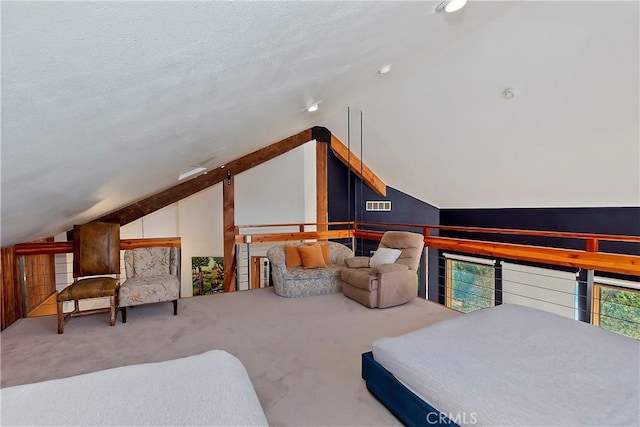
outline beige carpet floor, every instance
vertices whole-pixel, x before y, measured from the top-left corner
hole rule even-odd
[[[309,426],[374,426],[399,425],[398,421],[368,392],[360,375],[362,353],[370,350],[372,342],[381,337],[400,335],[459,314],[436,304],[418,299],[402,306],[381,310],[367,308],[339,294],[291,299],[279,297],[269,288],[257,290],[189,298],[179,301],[179,316],[172,316],[172,307],[169,303],[141,306],[127,311],[128,323],[122,324],[119,316],[115,327],[108,326],[108,315],[97,315],[71,319],[67,324],[63,336],[56,333],[55,316],[21,319],[0,334],[2,387],[70,376],[119,366],[172,359],[215,349],[225,350],[239,358],[245,366],[253,383],[270,425]],[[126,395],[126,383],[121,390],[114,390],[114,399]]]

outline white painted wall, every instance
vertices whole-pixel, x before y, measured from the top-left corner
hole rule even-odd
[[[315,142],[311,141],[306,144],[254,168],[235,176],[235,220],[237,224],[250,224],[315,222],[316,214],[315,169]],[[222,190],[223,182],[121,227],[120,234],[122,239],[168,237],[181,237],[181,297],[192,297],[191,256],[223,256],[223,205]],[[59,291],[72,282],[72,254],[56,256],[56,282]],[[252,246],[252,255],[265,254],[271,244]],[[105,305],[104,301],[85,302],[81,308],[95,308]],[[66,232],[56,236],[56,241],[66,241]],[[121,277],[125,279],[124,262],[122,266]]]
[[[237,225],[249,224],[282,223],[304,222],[308,218],[307,212],[313,208],[313,221],[315,221],[315,142],[311,141],[276,158],[235,176],[235,221]],[[305,170],[310,163],[314,163],[312,171]],[[309,175],[313,173],[313,186],[311,186]],[[313,198],[313,203],[306,198]],[[313,149],[313,156],[309,153]]]
[[[210,188],[178,202],[178,222],[179,226],[177,235],[181,238],[182,249],[181,254],[181,297],[192,297],[191,256],[223,256],[222,182]]]
[[[575,298],[576,274],[556,270],[526,266],[505,262],[503,265],[502,276],[503,302],[523,305],[543,310],[573,319],[575,318]]]
[[[235,204],[235,224],[254,224],[315,221],[315,142],[312,141],[261,165],[234,176]],[[181,287],[181,297],[192,297],[191,256],[223,256],[223,207],[222,188],[227,182],[223,182],[138,220],[121,228],[121,238],[181,237],[182,246]],[[256,246],[257,254],[266,252],[268,247]]]
[[[278,157],[240,174],[235,177],[235,225],[293,223],[316,222],[316,141],[311,141]],[[248,286],[249,256],[265,256],[266,252],[273,244],[252,244],[247,255],[247,245],[241,245],[238,259],[241,290]],[[273,227],[255,230],[255,232],[297,232],[300,228],[294,227]],[[239,231],[249,233],[249,229]],[[310,226],[307,230],[314,230]]]
[[[148,238],[173,237],[177,235],[178,229],[178,213],[177,204],[174,204],[152,213],[131,223],[122,226],[120,231],[121,239],[138,238]]]

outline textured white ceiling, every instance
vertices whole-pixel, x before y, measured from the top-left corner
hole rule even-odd
[[[466,27],[463,36],[448,48],[433,55],[418,55],[402,58],[382,84],[367,91],[358,100],[364,119],[363,158],[390,185],[441,208],[640,206],[640,84],[640,10],[638,2],[520,2],[488,24],[471,29]],[[359,117],[351,117],[352,139],[359,150]],[[345,116],[331,119],[329,126],[345,135]],[[518,94],[508,101],[502,97],[503,89],[513,87]],[[487,4],[470,3],[465,19]]]
[[[206,159],[219,165],[316,124],[325,126],[346,139],[346,106],[364,110],[363,159],[391,186],[440,207],[527,206],[627,206],[640,204],[640,151],[638,137],[639,10],[637,2],[471,2],[464,10],[452,15],[433,14],[433,2],[2,2],[2,133],[1,148],[2,246],[52,235],[176,184],[177,174]],[[321,110],[312,116],[303,109],[312,100],[322,100]],[[518,97],[507,101],[499,96],[508,85],[518,90]],[[380,78],[375,71],[385,63],[393,63],[393,72]]]

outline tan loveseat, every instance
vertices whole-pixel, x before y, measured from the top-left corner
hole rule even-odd
[[[417,270],[424,245],[424,237],[420,234],[408,232],[388,231],[383,235],[377,253],[381,249],[397,249],[397,259],[391,262],[373,266],[368,265],[373,258],[367,257],[355,257],[347,261],[348,268],[344,268],[341,273],[341,278],[343,282],[343,293],[348,297],[370,308],[384,308],[404,304],[417,296],[418,279]]]
[[[330,253],[331,263],[325,267],[315,268],[309,268],[299,267],[287,268],[286,263],[284,245],[275,246],[269,249],[267,253],[271,268],[271,272],[275,293],[284,297],[302,297],[316,295],[321,295],[340,292],[342,285],[340,278],[340,271],[345,265],[344,259],[354,257],[351,249],[339,243],[333,242],[319,242],[330,246]],[[291,243],[285,245],[290,246],[307,245],[308,243]]]

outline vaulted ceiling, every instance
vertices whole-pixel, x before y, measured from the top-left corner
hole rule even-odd
[[[55,234],[176,184],[177,174],[201,163],[213,168],[314,125],[326,126],[344,141],[352,140],[354,150],[389,185],[439,207],[596,206],[640,206],[639,77],[639,2],[471,2],[454,14],[435,13],[435,2],[2,2],[2,85],[1,196],[2,246]],[[309,114],[304,107],[321,100],[319,112]],[[517,96],[507,100],[501,95],[506,88],[514,88]],[[382,76],[376,72],[384,64],[392,64],[391,72]],[[347,135],[347,106],[351,107],[351,135]]]

